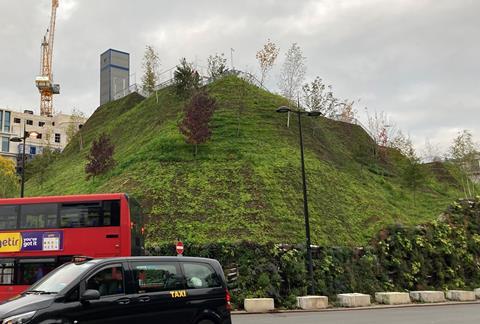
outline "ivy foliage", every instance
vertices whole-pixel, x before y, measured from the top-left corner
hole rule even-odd
[[[380,291],[400,291],[438,289],[471,289],[480,286],[480,197],[468,200],[459,200],[447,209],[440,219],[420,226],[412,227],[392,226],[379,232],[369,245],[361,248],[335,247],[327,247],[317,248],[313,251],[316,294],[329,296],[334,302],[336,294],[354,292],[373,294]],[[275,299],[276,307],[296,308],[296,297],[307,294],[308,279],[304,245],[281,245],[270,243],[258,243],[244,242],[238,243],[190,244],[186,242],[185,247],[186,255],[213,258],[218,259],[224,268],[235,307],[242,308],[244,298],[271,297]],[[175,255],[175,244],[149,246],[147,250],[151,255]]]

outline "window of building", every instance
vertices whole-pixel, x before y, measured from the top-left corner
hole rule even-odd
[[[221,282],[218,276],[214,270],[211,266],[207,264],[193,263],[184,263],[183,266],[187,284],[187,288],[192,289],[210,288],[217,287],[221,287]]]
[[[30,146],[29,150],[30,154],[29,152],[30,155],[35,155],[37,154],[37,150],[36,146]]]
[[[55,126],[55,122],[52,122],[52,126]]]
[[[37,134],[37,139],[42,139],[42,134],[40,133]]]
[[[11,113],[12,112],[6,111],[5,110],[4,117],[4,132],[10,132]]]
[[[83,125],[84,124],[80,124],[79,127],[79,129],[82,129]]]
[[[123,268],[120,266],[114,266],[101,270],[88,279],[86,283],[86,289],[91,289],[98,290],[101,296],[107,296],[111,295],[124,294]]]
[[[33,120],[26,120],[26,124],[29,125],[33,125]]]
[[[38,121],[38,126],[40,127],[44,127],[45,123],[45,122],[40,121],[39,123]]]
[[[21,123],[21,119],[19,118],[14,118],[14,123],[19,124]]]
[[[3,124],[3,110],[0,110],[0,131],[2,130]]]
[[[4,152],[9,152],[9,150],[10,142],[8,137],[2,137],[1,146],[1,151]]]
[[[177,266],[173,263],[159,262],[138,262],[134,264],[134,274],[137,293],[141,294],[145,293],[163,291],[168,291],[178,289],[182,289],[183,287],[181,280],[179,279]]]
[[[55,143],[60,143],[61,141],[61,134],[57,133],[55,133]]]

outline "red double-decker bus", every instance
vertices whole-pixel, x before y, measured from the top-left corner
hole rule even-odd
[[[100,258],[119,256],[142,255],[144,250],[143,233],[143,218],[140,206],[134,199],[125,194],[94,194],[90,195],[55,196],[13,199],[0,199],[0,300],[5,300],[25,290],[32,284],[63,263],[71,261],[72,257],[76,255],[82,255]]]

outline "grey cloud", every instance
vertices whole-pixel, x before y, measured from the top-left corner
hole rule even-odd
[[[427,135],[432,142],[447,147],[456,129],[469,128],[477,137],[480,133],[478,92],[480,67],[477,60],[480,56],[480,23],[477,16],[480,11],[480,2],[472,0],[328,0],[319,1],[277,0],[216,1],[100,0],[60,0],[54,58],[54,78],[62,87],[62,94],[56,97],[55,106],[66,113],[75,107],[91,114],[98,105],[99,81],[99,54],[110,47],[131,52],[131,65],[137,82],[141,75],[141,60],[146,43],[153,45],[159,50],[163,69],[174,66],[183,56],[204,66],[209,53],[222,52],[230,59],[230,48],[235,48],[234,63],[236,67],[254,71],[256,67],[255,53],[268,37],[278,43],[282,50],[280,60],[292,42],[298,42],[307,58],[309,80],[319,74],[343,98],[362,99],[357,109],[363,114],[363,106],[387,112],[406,133],[410,133],[418,146],[422,146]],[[39,69],[40,42],[49,20],[49,0],[0,0],[0,9],[2,50],[0,56],[5,77],[0,79],[0,106],[24,108],[37,108],[39,100],[33,81]],[[275,75],[280,71],[278,65],[268,80],[268,87],[276,91]]]

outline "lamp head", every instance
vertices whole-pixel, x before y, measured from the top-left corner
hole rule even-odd
[[[277,107],[276,112],[281,113],[286,113],[291,111],[291,109],[290,108],[285,106],[282,106],[278,108]]]
[[[317,116],[321,116],[322,114],[318,111],[311,111],[307,113],[308,116],[317,117]]]

